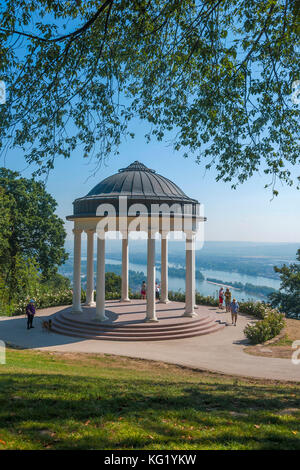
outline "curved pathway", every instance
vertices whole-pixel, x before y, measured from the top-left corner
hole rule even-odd
[[[0,317],[0,339],[23,348],[39,349],[48,351],[94,353],[105,353],[165,362],[206,370],[218,372],[226,374],[257,378],[290,381],[300,381],[300,365],[294,365],[289,359],[271,358],[248,355],[242,351],[247,343],[242,330],[248,322],[254,322],[253,318],[245,315],[239,315],[237,327],[230,324],[219,331],[203,336],[165,341],[133,342],[108,341],[74,338],[42,330],[41,323],[44,318],[67,308],[62,306],[40,310],[37,314],[35,321],[35,329],[27,330],[25,317]],[[206,313],[216,313],[221,322],[230,322],[230,315],[213,307],[199,306],[197,312]]]

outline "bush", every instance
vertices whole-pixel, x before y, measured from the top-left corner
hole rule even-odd
[[[37,292],[35,296],[33,296],[36,302],[36,308],[40,309],[50,307],[62,305],[70,305],[72,302],[72,290],[61,290],[63,291],[49,292]],[[13,303],[8,307],[4,310],[4,314],[9,315],[20,315],[25,314],[27,304],[29,303],[30,297],[27,297],[23,299]],[[86,300],[84,291],[82,294],[82,301]]]
[[[196,299],[196,304],[200,305],[217,306],[218,306],[218,302],[214,297],[210,296],[204,296],[197,292],[196,291],[195,301]],[[169,291],[168,298],[172,301],[185,302],[185,294],[181,292],[176,291],[178,292]]]
[[[218,306],[219,305],[218,300],[214,299],[216,298],[212,296],[204,296],[197,292],[196,295],[196,303],[200,305],[214,306]]]
[[[175,291],[169,291],[168,294],[168,298],[170,301],[185,302],[185,294],[179,291],[173,292]]]
[[[263,343],[268,340],[273,338],[279,334],[285,325],[284,315],[275,310],[269,309],[268,313],[263,319],[258,321],[253,325],[248,324],[244,329],[244,333],[251,343],[254,344]]]
[[[120,299],[120,292],[107,292],[105,295],[105,299],[108,300],[116,300]],[[95,296],[94,297],[96,301],[96,291],[95,293]]]
[[[247,302],[241,302],[239,303],[240,309],[239,309],[241,313],[243,313],[255,316],[256,318],[263,319],[268,313],[270,309],[270,307],[266,304],[259,302],[249,301],[245,301]]]
[[[254,325],[248,324],[244,330],[244,333],[251,343],[254,344],[263,343],[268,340],[273,338],[278,335],[283,328],[285,324],[284,315],[277,310],[272,308],[270,305],[259,302],[248,301],[246,302],[240,302],[240,312],[251,315],[259,319],[259,321]]]

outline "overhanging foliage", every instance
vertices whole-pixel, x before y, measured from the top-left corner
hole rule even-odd
[[[298,129],[299,105],[291,99],[293,82],[298,79],[297,50],[299,29],[297,4],[295,0],[220,0],[216,1],[172,0],[123,0],[89,1],[7,0],[0,9],[0,76],[7,83],[8,97],[6,105],[0,107],[2,152],[9,146],[23,148],[28,162],[38,164],[39,173],[54,167],[55,157],[70,157],[75,148],[81,147],[83,156],[93,155],[100,160],[117,151],[122,138],[133,134],[129,125],[132,118],[139,118],[151,124],[148,140],[153,136],[160,140],[172,137],[173,148],[183,151],[185,156],[193,154],[196,161],[207,168],[216,167],[218,180],[231,181],[233,185],[243,182],[261,168],[268,176],[266,181],[274,187],[276,178],[292,185],[291,166],[299,163]]]

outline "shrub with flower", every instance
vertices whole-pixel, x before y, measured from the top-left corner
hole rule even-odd
[[[257,322],[253,325],[248,324],[244,329],[244,333],[251,343],[254,344],[263,343],[273,338],[279,334],[285,325],[284,315],[276,310],[271,308],[266,307],[263,318]]]
[[[252,315],[260,319],[263,319],[270,310],[270,306],[261,302],[256,301],[246,301],[244,302],[239,302],[240,310],[241,313]]]

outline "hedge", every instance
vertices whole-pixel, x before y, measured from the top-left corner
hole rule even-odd
[[[249,340],[251,344],[255,344],[262,343],[273,338],[279,334],[285,325],[284,315],[275,310],[270,309],[270,311],[263,319],[258,321],[253,325],[248,324],[244,329],[244,333]]]

